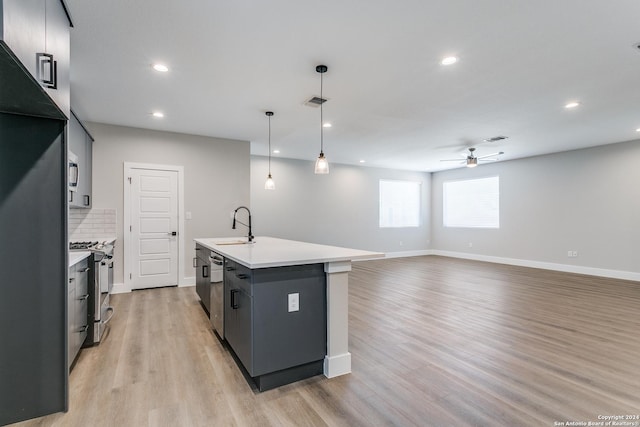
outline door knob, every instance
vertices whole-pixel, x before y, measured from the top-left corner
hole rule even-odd
[[[168,235],[172,236],[176,236],[177,234],[177,232],[175,231],[171,232],[169,232]]]

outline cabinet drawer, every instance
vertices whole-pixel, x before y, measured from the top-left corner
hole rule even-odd
[[[79,347],[82,345],[87,334],[88,317],[87,312],[88,307],[88,303],[87,299],[83,299],[77,296],[76,295],[75,318],[75,329],[78,334],[78,341],[77,346]]]
[[[248,268],[238,263],[231,261],[225,259],[224,280],[227,282],[240,289],[250,297],[252,294],[252,289],[251,285],[252,277],[252,271]]]
[[[90,268],[88,264],[88,259],[82,261],[76,265],[75,279],[76,293],[77,297],[79,298],[84,295],[88,294],[88,287],[90,271]]]

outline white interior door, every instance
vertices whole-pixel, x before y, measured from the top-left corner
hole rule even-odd
[[[131,289],[139,289],[178,285],[178,172],[167,170],[139,169],[132,169],[130,184],[131,188],[130,195],[131,216],[130,223],[132,267],[131,276]]]

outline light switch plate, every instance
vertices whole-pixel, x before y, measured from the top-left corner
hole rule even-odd
[[[290,293],[292,294],[288,294],[288,312],[294,312],[299,311],[299,293]]]

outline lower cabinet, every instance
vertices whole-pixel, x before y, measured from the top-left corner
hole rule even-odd
[[[196,291],[203,305],[208,315],[210,312],[210,277],[209,250],[200,245],[196,245],[196,256],[195,260],[196,276]]]
[[[225,295],[224,326],[225,338],[259,389],[264,390],[322,373],[326,346],[326,281],[323,264],[269,268],[252,270],[229,259],[225,259],[224,280]]]
[[[68,367],[70,369],[75,359],[87,336],[88,322],[88,290],[90,267],[88,258],[77,263],[69,269],[68,300]]]

